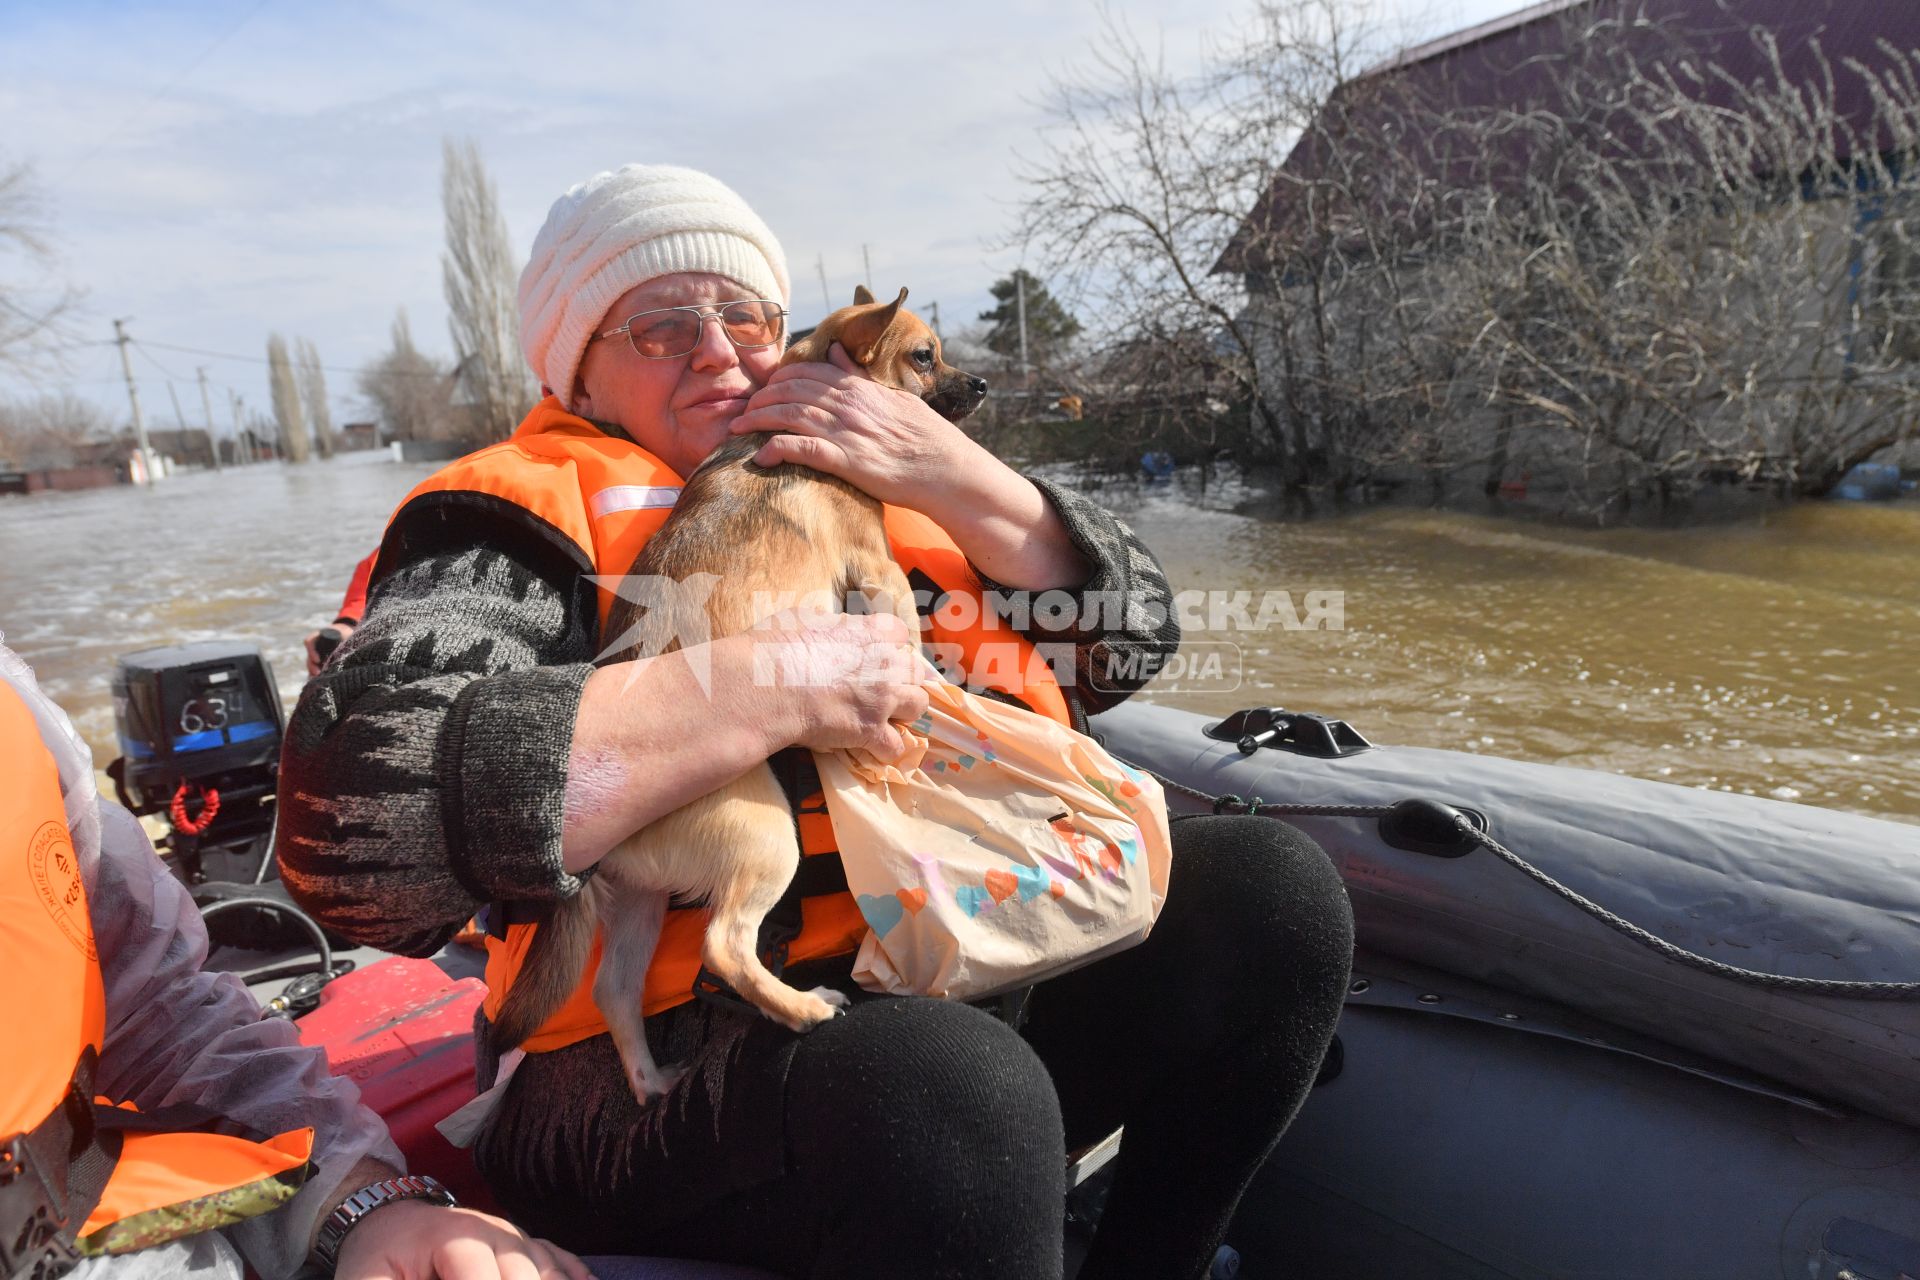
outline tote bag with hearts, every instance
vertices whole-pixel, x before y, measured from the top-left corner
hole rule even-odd
[[[944,681],[930,686],[930,711],[911,727],[912,750],[902,762],[883,765],[865,753],[825,752],[815,757],[847,879],[870,929],[855,962],[854,978],[868,990],[971,1000],[1026,985],[1135,945],[1146,937],[1164,901],[1172,856],[1163,790],[1152,778],[1113,759],[1092,739],[1041,715],[979,697]]]

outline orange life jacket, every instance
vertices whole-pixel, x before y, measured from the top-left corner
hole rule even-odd
[[[683,484],[678,474],[643,448],[564,411],[551,396],[535,407],[511,438],[457,460],[416,487],[395,513],[390,531],[404,518],[440,508],[512,512],[542,540],[568,554],[582,573],[598,575],[598,618],[603,627],[616,596],[613,588],[669,514]],[[925,638],[942,666],[972,686],[997,690],[1062,723],[1073,723],[1067,699],[1044,657],[1018,632],[985,606],[964,554],[931,519],[909,509],[886,506],[883,519],[893,554],[916,587],[948,601],[930,610]],[[703,907],[670,910],[644,984],[643,1011],[652,1014],[692,999],[708,914]],[[868,927],[850,893],[838,892],[802,898],[800,932],[789,945],[786,958],[792,963],[853,952]],[[555,1050],[608,1030],[590,994],[600,954],[597,940],[584,978],[569,999],[523,1046],[532,1053]],[[486,1014],[495,1017],[528,951],[537,925],[516,922],[488,936]],[[804,855],[836,853],[830,821],[818,792],[801,803],[797,822]]]
[[[0,1064],[0,1276],[54,1275],[79,1256],[126,1252],[225,1225],[270,1210],[294,1195],[307,1169],[313,1132],[306,1128],[259,1143],[217,1133],[164,1131],[155,1121],[93,1095],[94,1066],[105,1034],[104,988],[84,882],[63,806],[58,768],[22,695],[4,679],[0,682],[0,888],[0,1026],[10,1030]]]

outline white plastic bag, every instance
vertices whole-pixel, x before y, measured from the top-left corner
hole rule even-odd
[[[819,754],[817,764],[847,879],[870,929],[856,960],[854,976],[868,990],[970,1000],[1028,984],[1137,944],[1146,937],[1164,901],[1172,855],[1162,788],[1148,776],[1113,759],[1094,740],[1050,719],[942,684],[932,685],[930,711],[912,727],[917,749],[895,766],[845,752]]]

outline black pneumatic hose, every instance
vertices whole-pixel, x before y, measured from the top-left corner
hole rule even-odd
[[[309,935],[320,958],[320,972],[331,978],[333,971],[333,957],[330,945],[321,926],[311,916],[292,904],[265,897],[235,897],[218,900],[199,908],[203,920],[210,919],[228,909],[246,906],[277,912],[291,919]]]

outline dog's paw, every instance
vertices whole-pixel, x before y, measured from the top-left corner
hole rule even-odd
[[[656,1067],[653,1072],[634,1071],[628,1074],[629,1084],[638,1102],[644,1106],[652,1099],[666,1095],[685,1075],[686,1067]]]
[[[850,1003],[843,993],[827,987],[817,987],[799,995],[800,1008],[795,1011],[796,1016],[788,1024],[794,1031],[805,1032],[837,1016]]]

